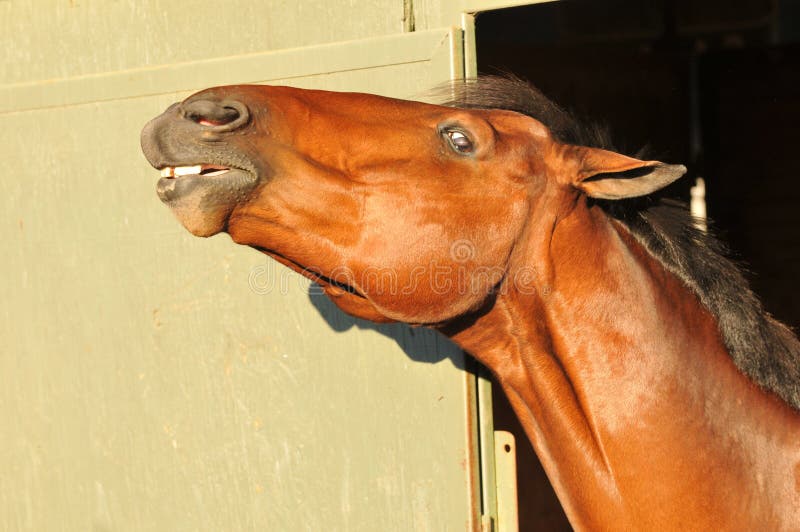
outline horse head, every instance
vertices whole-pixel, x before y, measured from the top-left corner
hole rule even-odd
[[[340,308],[355,316],[376,321],[400,321],[418,324],[441,324],[487,305],[506,284],[519,281],[524,272],[514,262],[515,252],[539,224],[553,223],[582,194],[597,198],[616,199],[648,194],[680,177],[686,169],[653,161],[642,161],[605,150],[562,143],[539,120],[505,110],[459,109],[354,93],[338,93],[265,86],[229,86],[204,90],[171,107],[147,124],[140,137],[147,160],[162,173],[157,193],[190,232],[203,237],[226,231],[238,243],[255,247],[319,283]]]

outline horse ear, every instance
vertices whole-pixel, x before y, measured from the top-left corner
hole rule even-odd
[[[685,174],[686,168],[682,165],[671,165],[656,161],[644,161],[602,149],[582,147],[574,147],[571,151],[578,166],[578,172],[572,184],[590,197],[614,200],[641,196],[649,194],[670,184]]]

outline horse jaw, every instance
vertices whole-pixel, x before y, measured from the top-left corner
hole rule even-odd
[[[274,251],[265,249],[259,249],[264,253],[283,265],[288,267],[319,285],[325,294],[336,306],[349,315],[357,318],[380,323],[391,323],[397,321],[384,315],[374,306],[370,300],[350,287],[326,278]],[[234,235],[241,235],[234,231]],[[232,236],[236,242],[236,237]]]

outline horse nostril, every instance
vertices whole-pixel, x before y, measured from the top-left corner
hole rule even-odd
[[[218,117],[200,118],[196,120],[199,124],[209,126],[218,126],[227,124],[234,121],[235,119],[239,117],[239,113],[234,109],[225,107]]]
[[[224,130],[229,130],[239,126],[246,122],[248,117],[247,107],[239,102],[233,101],[216,102],[209,100],[195,100],[182,104],[182,112],[184,117],[198,124],[209,127],[219,128],[224,126]]]

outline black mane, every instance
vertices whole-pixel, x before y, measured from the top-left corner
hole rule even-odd
[[[658,200],[648,197],[622,201],[597,201],[608,215],[624,224],[642,245],[693,292],[716,319],[725,344],[736,366],[762,387],[773,392],[800,411],[800,343],[789,328],[772,318],[752,291],[739,268],[726,257],[727,249],[711,232],[699,230],[684,204],[671,200]],[[513,111],[530,116],[543,123],[559,142],[615,150],[607,130],[595,125],[582,125],[568,112],[551,101],[530,84],[514,77],[487,77],[448,86],[448,105],[461,108],[502,109]]]

